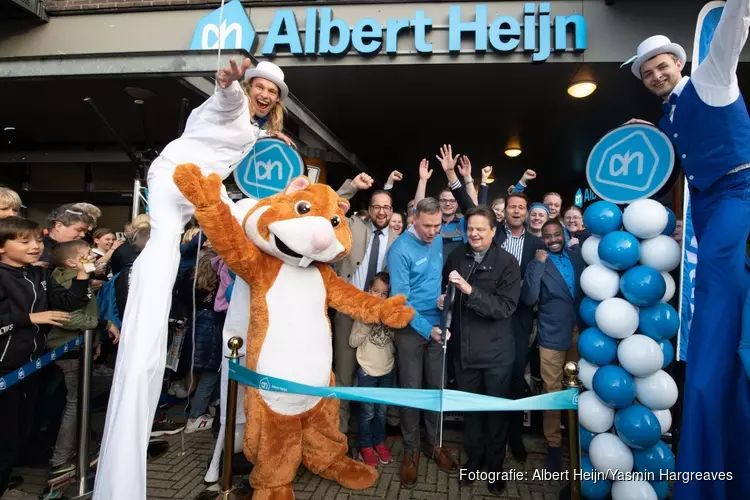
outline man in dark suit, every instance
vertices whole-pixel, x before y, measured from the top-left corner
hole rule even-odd
[[[555,392],[562,389],[563,367],[566,361],[578,361],[577,341],[578,337],[577,314],[579,304],[584,296],[580,284],[580,277],[585,267],[580,251],[573,248],[565,248],[564,228],[559,221],[554,219],[546,222],[542,228],[542,237],[546,250],[537,250],[534,260],[529,263],[525,272],[521,300],[527,307],[532,307],[536,304],[538,308],[537,334],[541,366],[541,372],[545,393]],[[560,471],[562,437],[560,429],[560,411],[545,411],[543,415],[543,426],[548,445],[547,470],[553,472]]]

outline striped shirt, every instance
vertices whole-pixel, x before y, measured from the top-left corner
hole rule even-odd
[[[501,246],[503,249],[512,254],[520,265],[522,257],[523,248],[525,239],[525,227],[523,227],[523,232],[518,236],[513,236],[510,229],[506,224],[505,227],[506,237]]]

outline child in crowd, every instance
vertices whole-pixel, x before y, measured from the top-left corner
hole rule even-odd
[[[47,269],[33,265],[39,260],[44,248],[41,228],[36,222],[12,216],[0,220],[0,378],[13,376],[18,369],[42,355],[45,351],[47,336],[51,326],[60,326],[71,318],[70,312],[85,307],[89,300],[89,277],[81,261],[75,264],[75,273],[69,288],[62,287]],[[0,497],[4,494],[11,477],[11,472],[22,447],[29,436],[40,383],[40,374],[36,372],[3,389],[0,394]]]
[[[54,361],[63,372],[67,391],[66,405],[64,410],[56,444],[50,463],[52,470],[50,476],[51,481],[71,473],[75,470],[75,465],[77,426],[77,408],[79,359],[82,349],[71,349]],[[94,330],[93,341],[95,351],[94,360],[98,357],[101,348],[100,337],[101,332],[106,330],[115,345],[119,339],[119,330],[112,322],[100,319],[96,299],[90,294],[86,306],[72,312],[68,320],[60,322],[60,326],[53,327],[48,336],[48,347],[53,349],[67,343],[88,330]],[[88,262],[91,248],[85,240],[80,239],[56,244],[50,251],[50,262],[55,268],[52,274],[54,280],[67,289],[71,287],[77,274],[77,269],[81,262]]]
[[[219,277],[213,267],[212,261],[217,255],[213,250],[203,249],[200,254],[196,267],[179,284],[177,295],[187,314],[188,320],[187,334],[182,349],[181,359],[187,359],[186,367],[192,380],[191,386],[196,387],[185,429],[185,434],[212,429],[213,418],[208,411],[210,402],[218,399],[220,372],[222,356],[222,330],[224,313],[216,313],[215,302],[220,284]],[[194,359],[191,367],[189,361],[190,357]],[[193,313],[196,319],[193,326]]]
[[[19,195],[11,189],[4,186],[0,186],[0,219],[11,216],[18,216],[22,207],[22,203]]]
[[[357,349],[356,355],[359,366],[357,370],[357,386],[362,387],[393,387],[393,372],[395,356],[394,331],[382,324],[365,324],[355,320],[349,339],[350,346]],[[360,451],[359,458],[369,466],[376,467],[378,463],[387,464],[392,461],[392,456],[385,444],[387,405],[361,402],[359,420],[359,437]],[[371,281],[369,290],[370,294],[386,299],[389,297],[390,282],[388,273],[381,272],[374,275]]]

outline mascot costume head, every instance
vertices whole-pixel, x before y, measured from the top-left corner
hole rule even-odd
[[[197,166],[185,163],[176,169],[174,179],[181,192],[196,208],[195,215],[214,248],[232,270],[250,285],[250,328],[247,334],[247,367],[257,373],[313,386],[333,386],[331,328],[326,308],[331,307],[365,323],[383,323],[394,328],[404,328],[415,314],[403,295],[384,300],[359,290],[337,276],[330,265],[345,257],[351,249],[351,233],[345,216],[350,205],[326,185],[313,184],[305,177],[294,178],[284,192],[258,201],[247,213],[242,224],[238,223],[228,206],[221,199],[222,182],[218,175],[204,177]],[[367,489],[378,479],[375,469],[346,456],[348,440],[339,430],[339,400],[247,388],[245,398],[246,425],[242,450],[254,466],[250,481],[254,489],[253,499],[293,499],[292,482],[301,463],[310,471],[350,489]]]

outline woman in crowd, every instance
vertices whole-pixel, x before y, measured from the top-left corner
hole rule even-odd
[[[545,222],[549,221],[549,209],[542,203],[536,202],[531,205],[528,214],[528,228],[529,232],[541,238],[541,229]]]
[[[406,218],[401,212],[395,211],[392,214],[391,219],[389,223],[389,227],[391,231],[398,235],[402,234],[405,228],[405,222]]]

